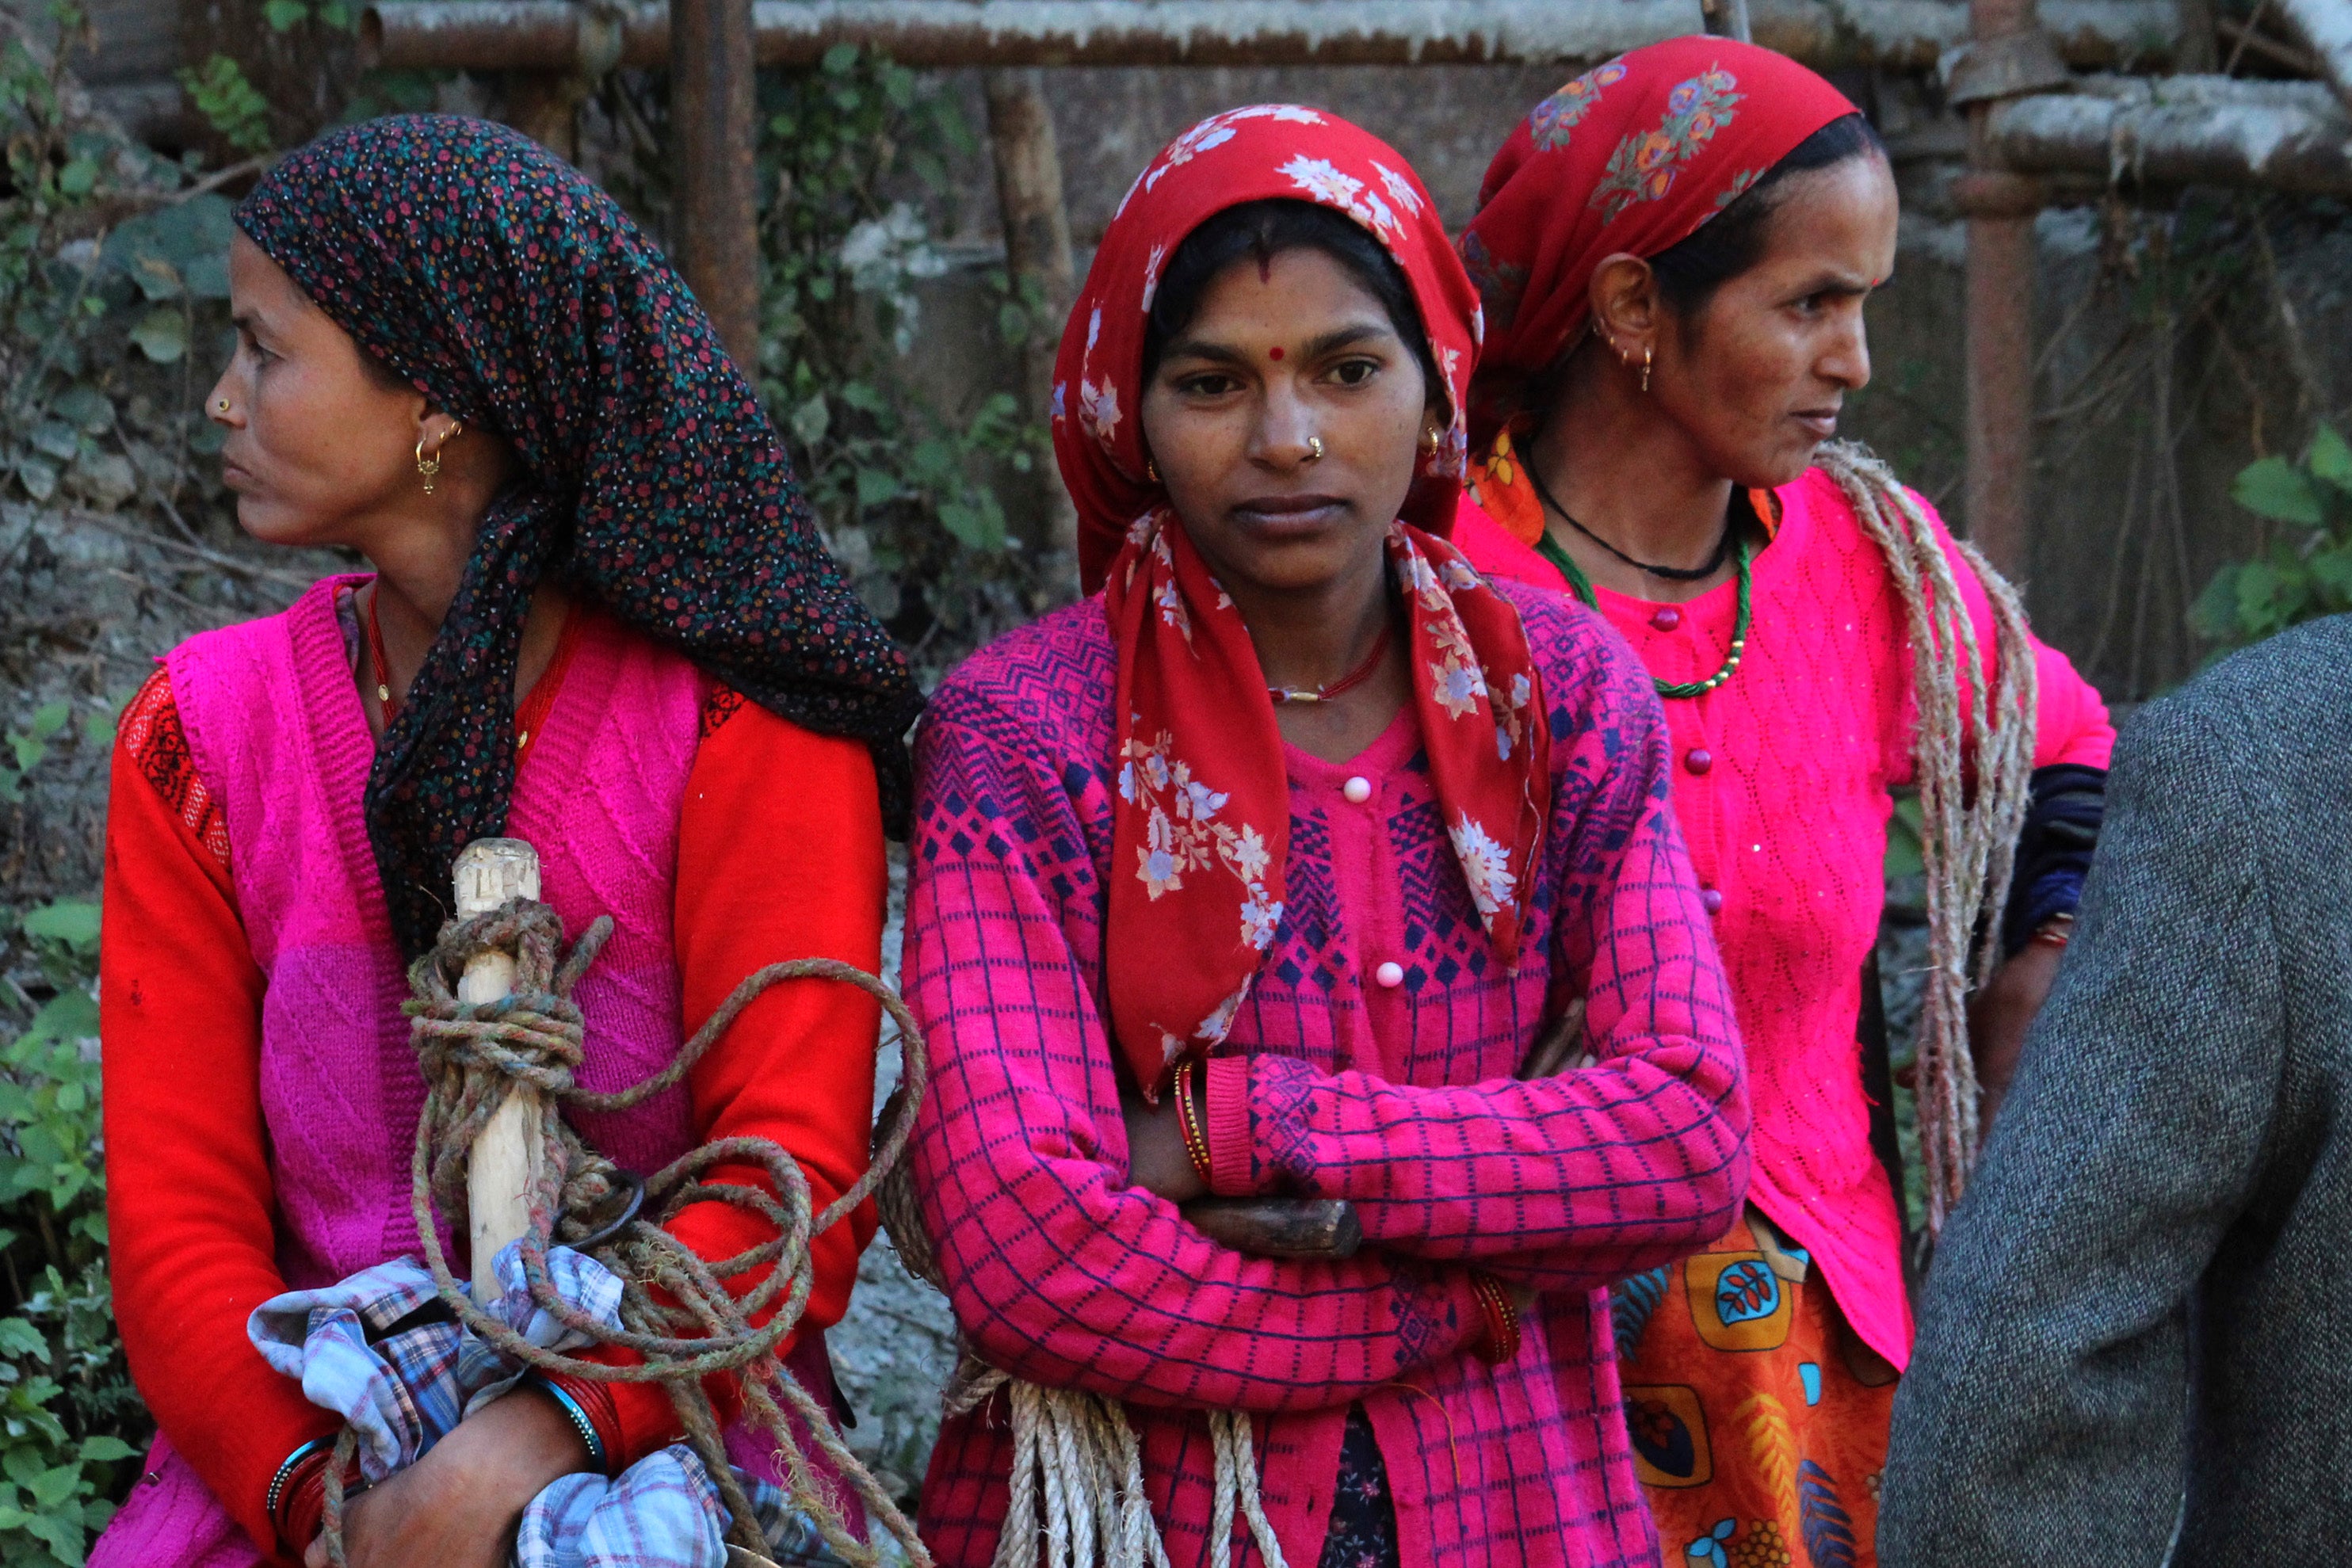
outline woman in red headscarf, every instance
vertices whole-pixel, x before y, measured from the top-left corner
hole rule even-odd
[[[1213,116],[1152,160],[1105,235],[1060,350],[1055,435],[1097,595],[992,643],[943,684],[921,731],[906,973],[934,1056],[912,1164],[940,1276],[972,1354],[993,1370],[952,1401],[924,1491],[925,1537],[945,1564],[1030,1562],[1040,1525],[1116,1564],[1213,1563],[1235,1546],[1268,1563],[1654,1563],[1622,1417],[1601,1288],[1721,1233],[1744,1186],[1746,1107],[1726,997],[1696,886],[1664,805],[1669,766],[1657,700],[1620,642],[1581,606],[1482,580],[1452,547],[1475,299],[1416,177],[1385,144],[1320,110],[1265,105]],[[1207,1196],[1350,1201],[1364,1239],[1354,1256],[1265,1257],[1223,1246],[1187,1219]],[[1515,1082],[1543,1033],[1581,998],[1585,1062]]]
[[[2053,977],[2095,832],[2112,733],[2100,700],[2058,653],[2030,640],[2008,587],[1953,544],[1928,507],[1856,448],[1828,446],[1843,398],[1869,379],[1862,304],[1895,265],[1897,197],[1883,149],[1855,108],[1816,74],[1763,48],[1694,37],[1639,49],[1580,76],[1533,110],[1496,157],[1459,249],[1482,293],[1488,337],[1473,394],[1474,491],[1455,539],[1481,569],[1594,605],[1623,633],[1656,679],[1673,737],[1675,801],[1726,956],[1755,1085],[1757,1169],[1748,1214],[1705,1253],[1622,1281],[1613,1300],[1633,1435],[1670,1563],[1776,1562],[1801,1539],[1813,1563],[1868,1563],[1894,1383],[1911,1343],[1888,1087],[1856,1039],[1879,1029],[1874,967],[1891,787],[1917,783],[1928,815],[1934,958],[1919,1077],[1932,1219],[1958,1195],[1979,1114],[1962,1007],[1971,938],[1988,918],[2006,959],[1976,998],[1976,1044],[1994,1089]]]

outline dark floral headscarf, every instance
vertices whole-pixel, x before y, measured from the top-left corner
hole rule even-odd
[[[841,576],[822,545],[774,427],[664,254],[604,193],[539,145],[502,125],[457,116],[403,116],[370,121],[327,135],[284,159],[235,212],[237,224],[341,328],[453,416],[501,435],[518,453],[524,476],[492,504],[441,632],[377,756],[366,794],[366,819],[397,938],[411,954],[429,946],[442,922],[454,855],[467,841],[504,829],[514,777],[513,686],[524,614],[536,584],[554,578],[778,715],[819,732],[864,738],[875,752],[886,819],[902,824],[910,779],[902,737],[922,703],[903,654]]]

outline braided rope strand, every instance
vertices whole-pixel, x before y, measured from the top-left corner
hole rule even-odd
[[[1983,664],[1975,628],[1934,528],[1919,503],[1882,462],[1856,443],[1832,443],[1822,447],[1816,462],[1840,486],[1866,533],[1883,552],[1906,610],[1919,721],[1915,768],[1920,800],[1930,960],[1918,1035],[1916,1100],[1932,1238],[1963,1193],[1979,1143],[1980,1094],[1968,1035],[1967,1006],[1970,992],[1986,982],[1999,956],[1998,940],[1979,938],[2009,898],[2018,837],[2025,818],[2037,732],[2038,669],[2024,612],[2015,589],[1967,541],[1955,541],[1959,556],[1976,574],[1991,605],[1995,639],[1993,680],[1975,679]]]
[[[410,971],[412,1040],[428,1088],[412,1150],[412,1218],[440,1297],[465,1327],[517,1363],[576,1379],[662,1384],[730,1515],[730,1563],[769,1564],[751,1502],[729,1463],[719,1421],[701,1382],[722,1373],[739,1383],[745,1422],[774,1443],[790,1502],[846,1563],[874,1568],[879,1553],[854,1537],[824,1494],[793,1433],[794,1419],[918,1568],[931,1563],[912,1525],[841,1439],[829,1415],[775,1355],[800,1321],[814,1280],[810,1239],[848,1217],[900,1166],[929,1066],[920,1029],[899,997],[878,978],[838,959],[808,958],[771,965],[748,977],[661,1071],[616,1092],[595,1092],[576,1084],[585,1032],[571,991],[614,929],[600,917],[566,954],[561,917],[547,904],[520,898],[487,914],[451,923]],[[799,1165],[779,1143],[758,1137],[722,1138],[691,1151],[644,1182],[645,1208],[625,1225],[608,1226],[614,1207],[629,1196],[622,1173],[571,1128],[563,1109],[626,1110],[680,1082],[749,1005],[774,985],[805,977],[848,984],[875,998],[901,1031],[903,1087],[885,1111],[868,1170],[820,1214]],[[479,1308],[448,1268],[436,1216],[466,1213],[466,1166],[476,1138],[518,1083],[541,1092],[538,1174],[519,1251],[530,1301],[593,1346],[617,1345],[645,1358],[635,1364],[610,1365],[535,1345]],[[689,1206],[727,1202],[768,1220],[777,1236],[730,1259],[703,1260],[662,1228]],[[608,1326],[562,1299],[548,1273],[548,1249],[577,1241],[624,1283],[619,1327]],[[488,950],[512,953],[517,975],[509,996],[477,1005],[458,1001],[455,986],[470,958]],[[357,1448],[347,1427],[324,1478],[324,1536],[330,1563],[345,1568],[342,1476]],[[752,1166],[768,1178],[769,1188],[705,1179],[716,1166]],[[726,1281],[765,1268],[767,1276],[738,1298]]]

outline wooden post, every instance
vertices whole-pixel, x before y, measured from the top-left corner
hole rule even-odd
[[[1966,110],[1969,129],[1969,170],[1955,190],[1956,204],[1967,216],[1966,305],[1966,522],[1968,534],[2002,575],[2019,580],[2031,565],[2027,520],[2032,476],[2033,218],[2045,198],[2039,183],[2007,172],[1991,147],[1987,120],[2002,99],[2049,89],[2068,79],[2067,68],[2038,23],[2035,0],[1970,0],[1971,45],[1953,74],[1949,100]]]
[[[474,1300],[478,1305],[496,1300],[503,1291],[493,1267],[498,1252],[527,1231],[531,1192],[540,1176],[541,1096],[535,1088],[516,1084],[478,1136],[469,1156],[467,1178],[468,1225]],[[488,913],[519,897],[536,900],[540,892],[540,863],[533,846],[519,839],[489,838],[472,841],[460,852],[455,865],[455,911],[459,920]],[[514,958],[505,953],[483,953],[469,961],[458,985],[458,1000],[470,1004],[496,1000],[511,993],[516,973]]]
[[[1033,284],[1041,308],[1023,352],[1024,413],[1044,423],[1050,420],[1054,368],[1063,321],[1075,298],[1076,279],[1056,137],[1039,68],[990,69],[984,78],[990,135],[1009,276],[1018,284]],[[1035,546],[1075,558],[1076,512],[1050,462],[1045,480],[1046,517]]]
[[[674,0],[670,9],[671,109],[678,162],[678,268],[743,374],[756,383],[759,367],[759,263],[755,182],[755,90],[752,0]]]
[[[509,71],[504,76],[504,121],[570,162],[578,162],[578,107],[581,90],[576,78],[567,74],[532,71]]]

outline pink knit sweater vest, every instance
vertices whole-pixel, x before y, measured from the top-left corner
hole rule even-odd
[[[266,977],[259,1082],[281,1219],[279,1265],[292,1288],[316,1287],[419,1248],[410,1210],[410,1154],[424,1089],[399,1007],[407,990],[363,817],[363,795],[374,752],[335,610],[334,593],[366,578],[324,580],[282,614],[195,637],[165,661],[194,763],[223,806],[236,894],[255,960]],[[674,1058],[681,1043],[680,989],[671,936],[677,835],[683,791],[698,743],[699,677],[688,663],[598,619],[584,627],[554,706],[530,747],[514,790],[507,831],[539,848],[544,896],[576,937],[599,915],[612,915],[617,930],[575,992],[588,1026],[583,1082],[606,1092],[642,1079]],[[624,1166],[650,1174],[691,1146],[687,1092],[676,1088],[625,1113],[578,1118],[583,1134]]]

